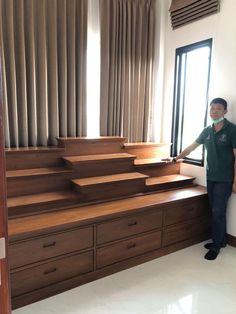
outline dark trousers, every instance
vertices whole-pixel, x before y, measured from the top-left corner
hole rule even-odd
[[[212,237],[213,243],[212,250],[218,253],[220,250],[220,248],[226,246],[226,213],[227,203],[230,196],[232,192],[232,182],[223,182],[207,181],[207,188],[209,201],[212,212]]]

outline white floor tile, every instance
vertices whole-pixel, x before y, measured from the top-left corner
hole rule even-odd
[[[222,250],[218,257],[215,261],[207,261],[203,257],[206,252],[202,243],[174,253],[96,281],[14,311],[13,314],[125,314],[236,314],[236,249],[229,246]]]

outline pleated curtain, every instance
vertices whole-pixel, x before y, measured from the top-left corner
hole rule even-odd
[[[153,76],[155,25],[155,0],[100,0],[101,40],[101,72],[100,127],[102,135],[115,135],[127,137],[129,142],[149,141],[149,134],[153,94]]]
[[[86,136],[86,54],[87,32],[87,0],[0,0],[0,38],[3,66],[4,116],[6,147],[36,146],[55,145],[57,136]]]

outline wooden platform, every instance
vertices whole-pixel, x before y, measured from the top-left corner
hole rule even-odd
[[[99,161],[116,161],[126,159],[124,160],[129,159],[133,160],[137,157],[134,155],[133,155],[125,153],[119,153],[115,154],[107,154],[89,155],[75,156],[65,157],[63,158],[69,165],[74,166],[80,164],[84,165],[85,163],[89,163]]]
[[[134,161],[136,157],[133,155],[125,153],[118,153],[114,154],[102,154],[84,155],[64,157],[63,159],[65,163],[66,167],[73,169],[77,174],[78,178],[85,178],[98,176],[105,175],[128,172],[132,172],[133,170]]]
[[[101,137],[97,139],[79,138],[60,138],[58,147],[53,148],[8,150],[6,153],[9,221],[9,250],[11,274],[12,302],[14,308],[20,307],[91,281],[139,264],[188,246],[208,238],[210,220],[206,189],[194,184],[194,178],[180,175],[180,163],[162,162],[161,157],[166,157],[170,144],[144,143],[125,144],[125,137]]]
[[[129,195],[133,195],[139,193],[144,192],[145,181],[148,176],[137,172],[131,172],[129,173],[125,173],[109,175],[89,178],[79,179],[72,180],[73,185],[73,189],[81,193],[85,201],[108,199]]]
[[[53,212],[46,213],[15,219],[9,221],[9,241],[12,242],[18,240],[27,238],[38,235],[46,234],[50,231],[54,232],[71,228],[75,226],[81,226],[117,217],[117,213],[121,217],[124,215],[141,212],[143,210],[148,210],[159,206],[173,203],[177,201],[189,200],[198,197],[206,196],[206,188],[199,186],[194,187],[148,195],[142,196],[138,196],[126,199],[112,201],[101,204],[97,204],[76,208]]]

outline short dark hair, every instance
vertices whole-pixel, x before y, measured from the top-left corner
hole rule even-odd
[[[223,105],[225,110],[227,109],[227,101],[225,99],[221,98],[215,98],[210,102],[210,106],[213,104],[219,104]]]

